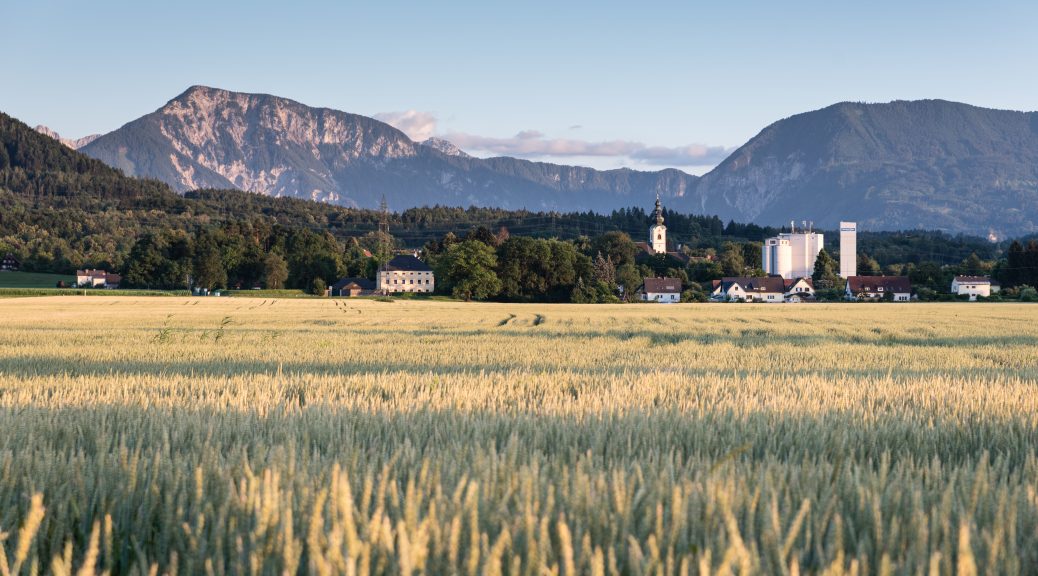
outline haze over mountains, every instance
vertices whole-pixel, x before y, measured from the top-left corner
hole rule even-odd
[[[81,151],[133,175],[157,178],[182,191],[198,188],[238,188],[269,195],[308,198],[350,206],[374,207],[384,193],[393,209],[436,204],[607,212],[618,207],[649,205],[658,191],[669,208],[747,222],[776,225],[806,219],[831,229],[841,220],[857,220],[863,229],[884,230],[923,228],[1003,237],[1038,231],[1038,114],[987,109],[937,100],[875,104],[843,103],[780,120],[758,134],[701,179],[674,169],[650,173],[624,169],[604,171],[507,158],[474,159],[448,141],[434,138],[418,144],[392,126],[368,117],[304,105],[284,98],[194,86],[154,112],[81,146]]]

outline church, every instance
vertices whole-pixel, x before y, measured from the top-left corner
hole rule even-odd
[[[655,223],[649,229],[648,242],[635,242],[638,248],[638,252],[635,257],[640,260],[650,258],[662,254],[669,256],[684,264],[690,260],[686,255],[676,250],[668,250],[667,230],[664,220],[661,199],[657,191],[655,206]]]

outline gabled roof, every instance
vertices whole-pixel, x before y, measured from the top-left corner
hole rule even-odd
[[[645,278],[643,285],[643,293],[675,293],[680,294],[682,290],[682,281],[677,278]]]
[[[375,290],[375,282],[366,278],[348,277],[344,277],[331,286],[331,290],[340,290],[352,284],[356,284],[361,290]]]
[[[907,293],[911,293],[911,284],[908,276],[851,276],[847,278],[847,286],[851,293],[874,292],[884,292]]]
[[[793,287],[797,284],[802,281],[809,287],[813,290],[814,288],[813,283],[813,279],[809,277],[800,277],[802,278],[784,279],[784,289],[788,290]]]
[[[783,293],[785,290],[785,284],[784,279],[780,276],[770,276],[766,277],[724,277],[721,282],[722,291],[727,293],[736,283],[744,292],[753,293]]]
[[[987,276],[972,276],[963,275],[959,276],[955,276],[954,281],[960,284],[968,283],[969,284],[988,284],[997,285],[998,281],[993,281]]]
[[[77,276],[88,276],[92,278],[104,278],[110,275],[107,271],[103,270],[91,269],[87,269],[85,270],[77,270],[76,273]]]
[[[399,255],[392,258],[388,263],[383,266],[383,270],[390,271],[409,271],[428,272],[433,270],[428,265],[413,255]]]
[[[636,259],[650,258],[656,255],[651,246],[647,242],[639,241],[634,243],[638,250],[636,253]],[[676,259],[683,263],[687,263],[691,260],[688,256],[680,252],[674,251],[667,251],[666,255]]]

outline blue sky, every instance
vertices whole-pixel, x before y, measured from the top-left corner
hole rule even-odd
[[[1000,109],[1037,110],[1038,2],[835,1],[597,2],[370,2],[151,2],[11,0],[2,9],[6,23],[0,42],[5,58],[0,110],[31,124],[46,124],[68,138],[109,131],[155,109],[193,84],[272,94],[391,121],[414,136],[443,135],[478,156],[506,154],[569,164],[647,169],[673,166],[700,173],[775,120],[845,100],[879,102],[901,99],[940,98]]]

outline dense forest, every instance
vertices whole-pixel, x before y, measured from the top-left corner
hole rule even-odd
[[[691,258],[691,265],[668,259],[634,261],[632,238],[641,239],[651,222],[650,214],[638,207],[613,211],[609,214],[512,211],[488,208],[424,207],[396,213],[354,209],[298,199],[276,198],[234,190],[198,190],[179,196],[161,182],[126,177],[118,171],[66,147],[6,115],[0,114],[0,254],[13,254],[27,271],[66,273],[85,266],[122,271],[128,286],[155,288],[281,286],[308,289],[330,283],[344,275],[371,276],[389,248],[421,248],[432,263],[446,265],[451,246],[471,240],[491,249],[500,286],[493,295],[509,299],[565,299],[580,291],[579,298],[605,300],[620,295],[610,290],[598,294],[599,282],[628,285],[648,274],[671,274],[702,285],[722,275],[751,274],[760,269],[760,242],[781,229],[722,221],[715,216],[690,215],[664,210],[668,233],[676,248]],[[973,268],[979,273],[992,271],[1011,284],[1035,284],[1038,265],[1031,263],[1033,243],[997,244],[981,238],[924,231],[859,234],[859,267],[863,273],[909,274],[917,284],[938,288],[956,272]],[[518,271],[542,270],[540,278],[517,278]],[[380,219],[387,220],[390,238],[378,233]],[[827,234],[828,250],[836,252],[836,233]],[[442,287],[452,289],[451,275],[444,269]],[[485,257],[470,250],[469,258]]]

